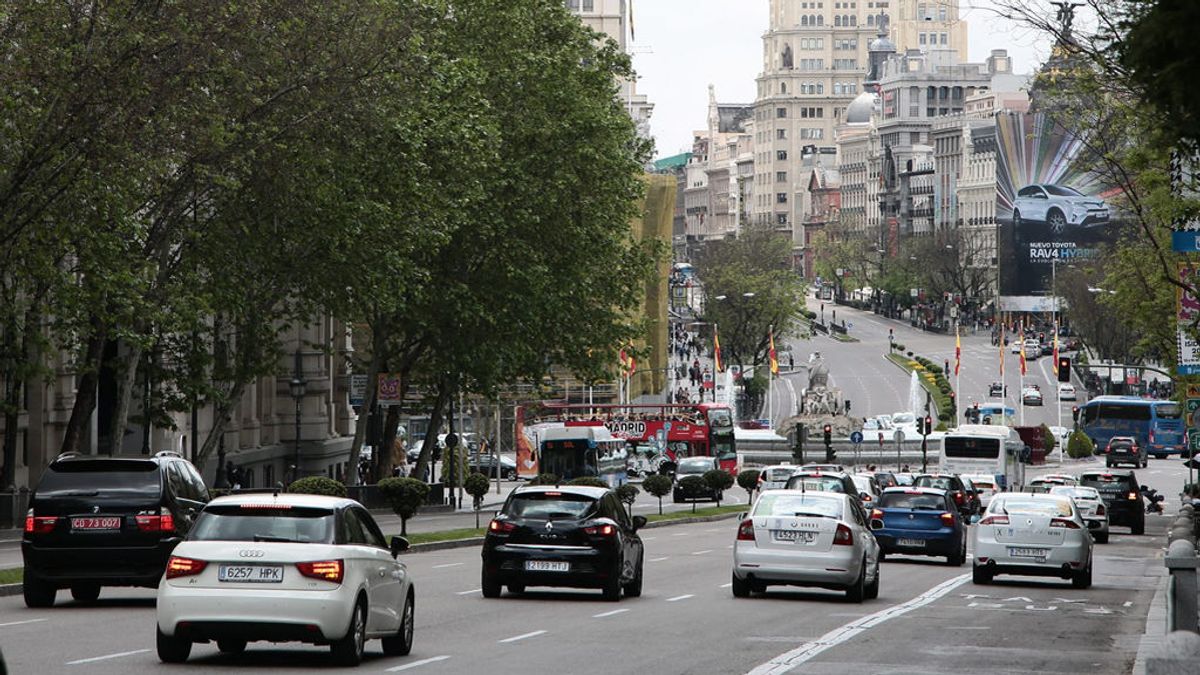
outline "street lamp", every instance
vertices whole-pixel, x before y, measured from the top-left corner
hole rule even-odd
[[[292,480],[299,480],[300,464],[301,422],[302,400],[306,393],[307,383],[303,376],[301,351],[297,348],[294,358],[294,372],[289,384],[290,393],[295,402],[295,452],[293,473]]]

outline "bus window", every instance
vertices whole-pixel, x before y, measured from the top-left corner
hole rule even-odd
[[[1182,416],[1182,410],[1180,405],[1176,403],[1161,403],[1154,406],[1154,411],[1156,416],[1161,419],[1180,419]]]

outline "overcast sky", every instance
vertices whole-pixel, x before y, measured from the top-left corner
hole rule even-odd
[[[656,140],[656,156],[663,157],[691,150],[692,131],[706,127],[707,87],[714,84],[719,102],[753,103],[755,95],[755,79],[762,67],[762,35],[768,27],[768,0],[634,0],[635,40],[632,51],[639,78],[639,92],[646,94],[655,106],[650,128]],[[961,0],[961,18],[968,22],[970,61],[982,62],[994,48],[1007,48],[1014,59],[1014,73],[1032,73],[1048,53],[1048,42],[992,12],[993,0]]]

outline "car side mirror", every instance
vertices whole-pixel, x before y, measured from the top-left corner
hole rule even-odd
[[[633,530],[636,531],[646,526],[647,522],[648,522],[646,517],[641,515],[635,515],[632,519]]]
[[[1141,485],[1140,488],[1141,491],[1149,491],[1149,487],[1146,485]]]
[[[410,547],[409,541],[404,537],[397,535],[391,537],[390,544],[390,551],[393,557],[397,556],[402,552],[407,551]]]
[[[859,493],[860,499],[863,501],[871,501],[871,496],[866,492],[864,491]]]

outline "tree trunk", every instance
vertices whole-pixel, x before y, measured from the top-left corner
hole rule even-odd
[[[143,351],[141,347],[136,345],[131,345],[129,353],[124,357],[118,359],[117,396],[117,401],[112,414],[110,436],[108,440],[111,454],[119,454],[124,441],[125,431],[128,420],[132,397],[136,382],[138,371],[137,365],[141,359]]]
[[[419,457],[410,475],[419,479],[423,476],[432,456],[433,449],[437,442],[437,433],[442,421],[444,409],[448,399],[448,387],[439,382],[437,394],[431,414],[428,428]],[[433,482],[434,477],[431,471],[427,482]]]
[[[399,422],[401,405],[391,405],[387,409],[380,447],[376,449],[375,463],[378,480],[391,476],[392,456],[393,448],[396,438],[396,430]]]
[[[8,372],[3,375],[10,388],[5,401],[5,425],[3,441],[3,471],[0,477],[0,489],[9,489],[15,486],[15,461],[18,430],[17,426],[20,410],[21,395],[24,384],[24,377],[16,372],[18,368],[14,367]]]
[[[93,333],[88,339],[84,356],[80,363],[79,374],[80,378],[72,411],[59,452],[80,452],[92,414],[97,404],[99,372],[102,362],[106,337],[97,318],[93,317],[92,322]]]
[[[215,406],[213,424],[199,450],[194,457],[194,462],[197,470],[202,472],[209,457],[217,447],[227,428],[230,412],[238,407],[245,390],[245,382],[235,382],[224,402]]]
[[[372,328],[372,352],[367,371],[367,384],[361,409],[350,451],[346,475],[346,484],[352,486],[358,484],[358,467],[361,450],[366,434],[368,416],[376,403],[378,376],[384,356],[384,348],[383,341],[379,338],[382,322],[378,317]]]

